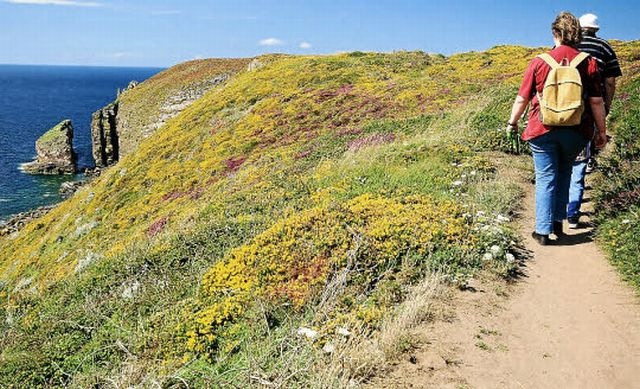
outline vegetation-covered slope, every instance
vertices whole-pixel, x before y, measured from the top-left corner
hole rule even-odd
[[[190,61],[174,66],[170,70],[161,72],[135,88],[127,90],[118,97],[119,106],[118,111],[119,143],[121,157],[131,153],[141,141],[149,136],[169,119],[175,116],[193,102],[213,88],[221,85],[234,75],[247,69],[250,59],[204,59]]]
[[[215,88],[161,128],[96,181],[17,234],[0,240],[1,326],[0,383],[7,385],[125,385],[136,384],[249,385],[269,382],[321,386],[334,379],[362,379],[371,373],[354,360],[344,359],[335,375],[319,380],[329,363],[320,348],[350,346],[379,332],[429,274],[435,271],[452,282],[464,283],[468,275],[482,268],[504,275],[514,270],[513,237],[504,223],[519,193],[514,183],[496,180],[496,161],[505,157],[486,152],[503,148],[501,129],[524,67],[538,50],[504,46],[481,53],[465,53],[448,58],[408,52],[390,54],[356,53],[318,57],[263,57],[264,67],[236,75],[219,88]],[[393,343],[400,349],[412,343],[407,339]],[[143,93],[144,83],[131,92]]]
[[[606,153],[598,159],[600,163],[598,175],[595,181],[595,209],[599,226],[599,239],[604,245],[612,262],[635,288],[640,291],[640,208],[640,62],[640,50],[637,45],[619,47],[619,54],[624,63],[628,64],[624,70],[625,74],[618,89],[610,117],[614,138],[613,144],[609,146]]]

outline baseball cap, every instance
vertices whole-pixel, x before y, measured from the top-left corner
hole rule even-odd
[[[595,14],[588,13],[583,15],[579,18],[580,26],[583,28],[589,28],[598,29],[600,28],[598,24],[598,18]]]

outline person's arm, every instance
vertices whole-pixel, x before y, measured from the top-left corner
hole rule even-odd
[[[610,110],[613,99],[616,89],[616,77],[607,77],[604,82],[605,92],[605,99],[604,103],[605,107],[605,112],[608,116]]]
[[[607,137],[605,105],[604,101],[602,97],[590,97],[589,101],[597,131],[594,141],[597,148],[602,148],[606,145],[607,141]]]
[[[511,114],[507,125],[517,128],[517,124],[519,120],[524,112],[530,100],[518,95],[515,100],[513,104]]]

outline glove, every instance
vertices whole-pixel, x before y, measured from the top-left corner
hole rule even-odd
[[[520,154],[520,139],[517,122],[516,125],[508,124],[506,130],[506,136],[512,153],[516,154]]]

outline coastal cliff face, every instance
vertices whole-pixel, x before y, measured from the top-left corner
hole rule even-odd
[[[101,168],[109,166],[116,162],[119,157],[119,145],[117,123],[118,103],[114,102],[95,112],[92,116],[91,132],[92,144],[92,154],[96,167]]]
[[[77,158],[73,148],[73,127],[70,120],[64,120],[49,130],[36,141],[35,146],[37,155],[37,159],[33,162],[22,165],[22,169],[26,172],[32,174],[45,174],[49,175],[62,174],[74,174],[77,170],[76,162]]]
[[[250,59],[208,59],[187,62],[162,72],[141,84],[131,84],[119,94],[117,100],[94,114],[92,128],[93,154],[96,167],[108,167],[136,149],[139,144],[170,120],[175,117],[208,92],[222,85],[234,75],[246,69]]]

